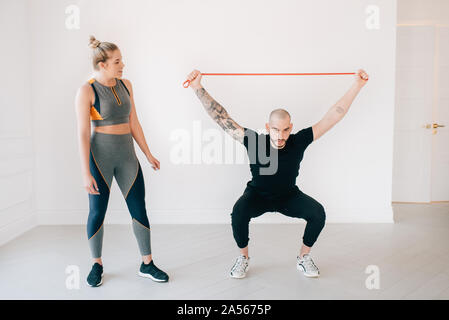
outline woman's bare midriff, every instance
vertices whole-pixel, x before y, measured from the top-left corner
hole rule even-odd
[[[106,126],[96,127],[93,129],[97,132],[109,134],[126,134],[131,132],[131,130],[129,124],[130,123],[125,123],[121,124],[111,125]]]

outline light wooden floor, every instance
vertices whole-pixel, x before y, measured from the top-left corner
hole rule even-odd
[[[250,224],[250,270],[246,279],[231,279],[228,274],[238,252],[233,239],[230,225],[157,225],[152,227],[152,244],[155,263],[172,277],[169,283],[156,283],[148,279],[139,277],[136,273],[140,263],[137,246],[130,225],[106,225],[103,251],[105,271],[104,284],[98,288],[91,288],[86,285],[85,280],[91,265],[84,226],[39,226],[0,248],[0,299],[449,299],[449,204],[393,204],[396,224],[326,224],[312,251],[312,255],[321,272],[321,277],[316,279],[305,278],[295,267],[296,258],[305,224],[293,225],[274,225]],[[380,273],[380,289],[367,289],[365,282],[369,274],[364,272],[369,264],[378,266]],[[67,265],[77,265],[80,271],[80,289],[66,289]]]

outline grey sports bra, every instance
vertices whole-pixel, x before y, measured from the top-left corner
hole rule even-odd
[[[116,86],[106,86],[101,84],[93,78],[88,81],[93,88],[95,95],[95,100],[94,105],[91,106],[90,115],[93,127],[124,123],[128,123],[131,107],[129,92],[122,80],[116,78]]]

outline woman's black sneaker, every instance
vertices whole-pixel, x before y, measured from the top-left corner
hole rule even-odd
[[[154,265],[153,260],[148,264],[141,263],[140,269],[138,274],[143,277],[146,277],[152,279],[153,281],[160,282],[167,282],[169,278],[169,276],[163,271],[159,269]]]
[[[98,263],[95,263],[92,267],[92,268],[87,278],[87,284],[92,287],[97,287],[101,285],[102,284],[103,274],[103,266]]]

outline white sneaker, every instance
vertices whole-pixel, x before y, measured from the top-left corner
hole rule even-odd
[[[297,257],[297,269],[304,272],[302,273],[307,277],[319,277],[319,270],[317,266],[314,263],[310,255],[306,254],[302,257],[304,258]]]
[[[246,273],[249,269],[249,256],[247,259],[244,255],[240,255],[236,260],[236,261],[230,272],[230,276],[234,278],[244,278],[246,275]]]

